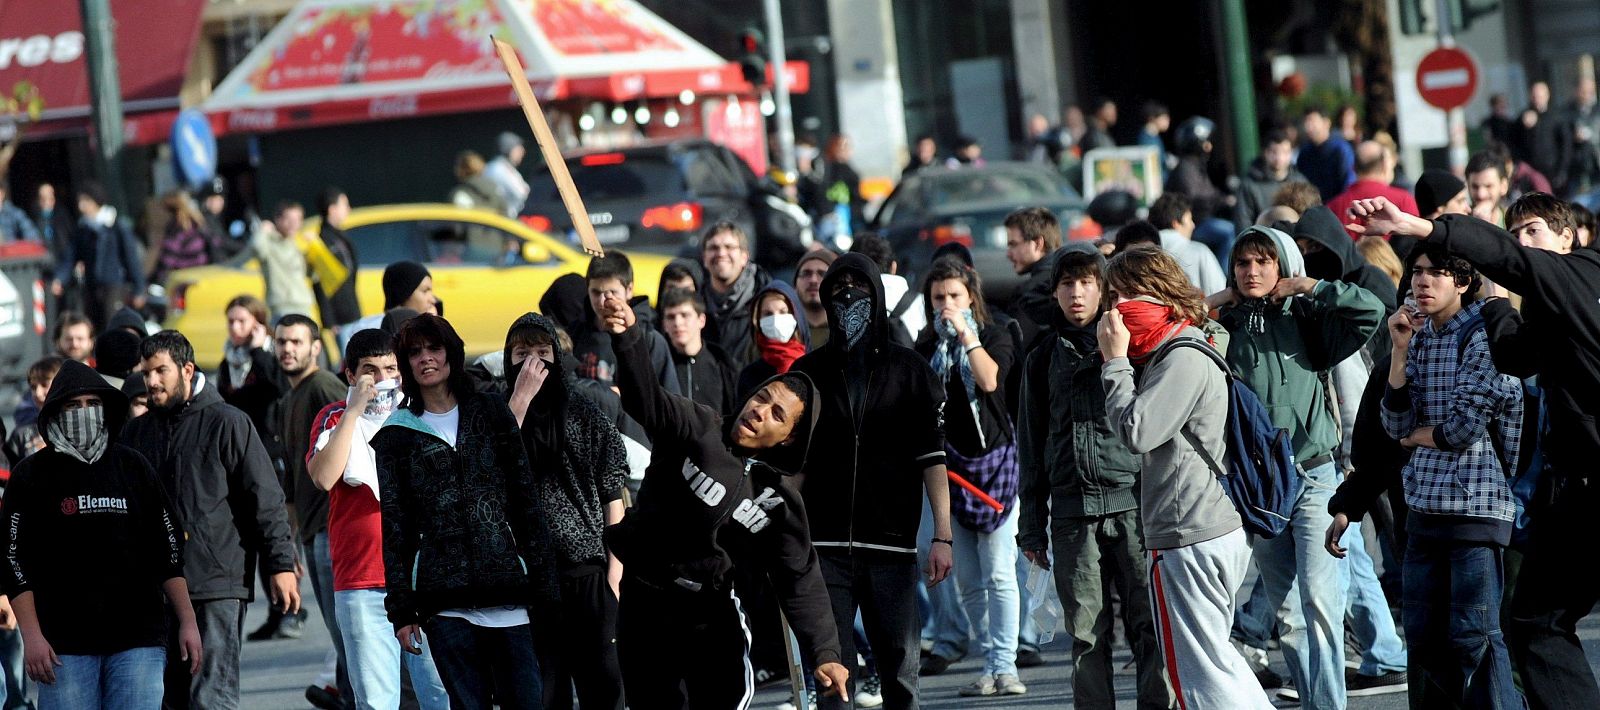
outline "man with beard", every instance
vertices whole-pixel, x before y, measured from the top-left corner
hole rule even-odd
[[[813,348],[819,348],[827,343],[829,332],[827,313],[822,304],[821,293],[821,283],[829,267],[838,256],[828,249],[817,249],[809,252],[800,259],[796,266],[795,279],[795,286],[799,296],[806,324],[810,331],[810,343]]]
[[[150,413],[128,422],[122,439],[149,461],[166,486],[185,528],[184,569],[205,651],[200,672],[191,675],[186,664],[172,662],[182,655],[176,647],[169,650],[166,703],[169,707],[238,708],[242,622],[253,589],[251,557],[262,556],[271,575],[264,583],[274,604],[285,613],[298,613],[300,605],[293,541],[282,494],[266,450],[247,415],[223,402],[216,390],[196,368],[192,346],[182,334],[167,329],[140,343],[141,369],[149,397]]]
[[[352,696],[343,646],[334,614],[333,573],[328,540],[328,494],[312,482],[307,469],[307,453],[316,416],[326,405],[344,399],[346,387],[334,374],[318,366],[322,351],[318,323],[305,316],[292,313],[280,319],[275,330],[275,341],[279,366],[290,388],[278,403],[279,421],[277,425],[288,469],[286,494],[293,513],[305,563],[325,626],[332,640],[337,658],[336,679],[340,701],[329,704],[320,683],[307,688],[308,699],[318,695],[323,705],[346,706]]]
[[[859,607],[882,681],[885,706],[891,710],[917,707],[918,623],[916,618],[917,544],[925,488],[934,524],[926,583],[935,586],[950,573],[953,552],[942,416],[945,396],[927,361],[910,349],[891,344],[882,284],[876,263],[862,254],[845,254],[832,264],[821,288],[832,331],[828,345],[799,359],[790,371],[811,377],[818,389],[816,440],[838,444],[811,453],[803,469],[802,492],[830,597],[844,658],[855,658],[854,620]],[[841,699],[822,698],[823,707],[843,708]]]
[[[750,329],[745,326],[753,299],[772,279],[764,270],[750,260],[749,239],[741,227],[725,221],[710,226],[702,243],[701,264],[708,278],[703,280],[708,287],[704,294],[719,344],[728,356],[733,370],[739,371],[753,359]]]

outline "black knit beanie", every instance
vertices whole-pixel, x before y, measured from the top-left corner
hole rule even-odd
[[[390,264],[385,270],[382,279],[382,286],[385,299],[384,310],[387,311],[405,303],[425,278],[432,276],[426,267],[414,261],[403,261]]]

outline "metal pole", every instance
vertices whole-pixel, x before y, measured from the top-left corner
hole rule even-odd
[[[783,24],[780,9],[780,0],[764,0],[769,56],[768,64],[773,74],[773,100],[775,104],[775,118],[779,145],[778,165],[788,176],[796,176],[797,170],[794,146],[794,136],[788,79],[785,70],[786,54]]]
[[[1451,172],[1463,178],[1468,159],[1467,132],[1464,109],[1460,107],[1446,111],[1447,153]],[[1435,23],[1440,47],[1455,47],[1451,24],[1449,0],[1435,0]]]
[[[1224,34],[1223,56],[1226,72],[1229,107],[1232,117],[1236,163],[1235,172],[1243,172],[1259,153],[1259,137],[1257,133],[1253,78],[1249,55],[1247,24],[1242,0],[1220,0]]]
[[[114,38],[114,21],[109,6],[109,0],[80,0],[90,84],[97,168],[111,204],[126,212],[122,186],[123,115]]]

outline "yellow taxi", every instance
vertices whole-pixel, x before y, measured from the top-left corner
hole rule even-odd
[[[357,293],[363,315],[381,313],[384,300],[380,282],[387,264],[409,260],[425,264],[432,275],[435,292],[445,303],[445,315],[463,339],[469,356],[502,350],[507,329],[521,314],[538,310],[538,301],[553,281],[566,273],[585,274],[590,257],[550,236],[495,213],[443,204],[407,204],[354,208],[344,226],[358,258]],[[194,346],[198,366],[207,370],[222,360],[226,336],[225,305],[241,293],[264,297],[264,284],[254,260],[242,268],[215,265],[179,270],[170,275],[167,286],[170,309],[165,326],[183,332]],[[660,274],[670,257],[630,252],[637,294],[653,297],[657,293]],[[316,240],[321,219],[308,218],[299,239]]]

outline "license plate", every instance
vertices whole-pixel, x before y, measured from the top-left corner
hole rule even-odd
[[[594,230],[598,241],[603,244],[616,244],[625,242],[629,239],[630,233],[630,228],[626,225],[606,225],[604,226],[595,226]]]

